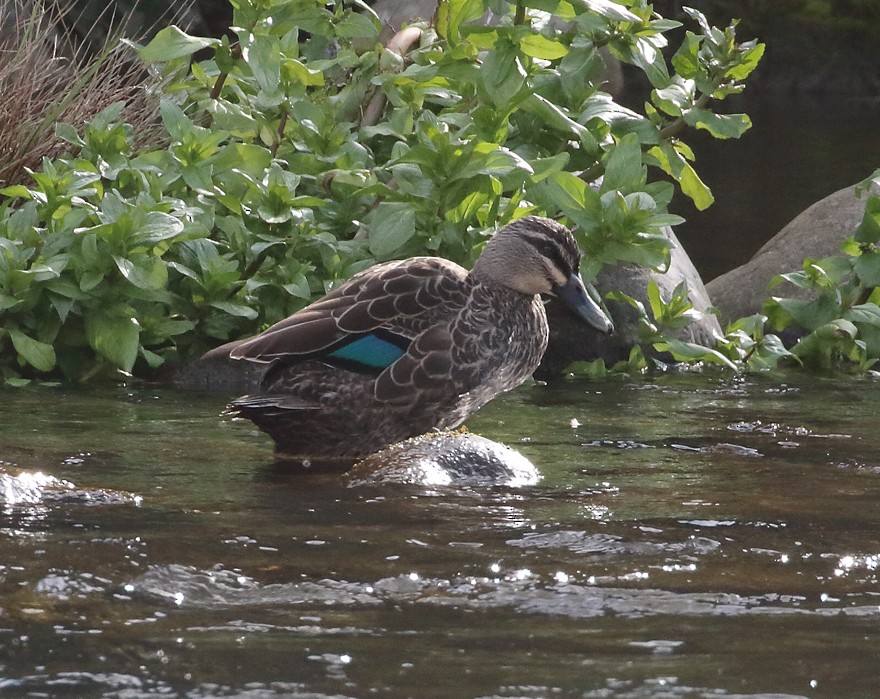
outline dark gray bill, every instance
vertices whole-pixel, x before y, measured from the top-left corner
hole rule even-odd
[[[563,285],[556,285],[553,290],[555,295],[582,319],[596,329],[609,335],[614,329],[613,323],[606,313],[592,297],[599,297],[596,291],[591,285],[589,293],[578,273],[576,272],[571,274],[567,282]]]

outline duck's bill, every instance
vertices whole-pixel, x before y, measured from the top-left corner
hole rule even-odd
[[[584,284],[579,274],[573,273],[564,285],[557,285],[554,289],[555,295],[583,320],[590,325],[603,333],[610,334],[614,329],[611,319],[594,298],[598,298],[598,293],[590,284],[589,289]]]

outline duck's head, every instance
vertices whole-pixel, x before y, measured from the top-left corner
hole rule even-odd
[[[552,293],[587,323],[604,333],[613,332],[613,323],[593,297],[598,295],[592,287],[588,290],[580,277],[579,268],[581,254],[573,235],[566,227],[550,219],[533,216],[528,216],[507,225],[492,237],[475,263],[471,273],[477,280],[487,280],[529,295]]]

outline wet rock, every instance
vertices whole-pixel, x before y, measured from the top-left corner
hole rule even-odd
[[[707,284],[706,288],[724,323],[760,312],[764,301],[770,295],[806,299],[810,293],[785,281],[770,292],[767,286],[776,275],[801,269],[803,260],[807,257],[817,259],[840,254],[840,244],[853,234],[862,218],[868,193],[857,199],[854,187],[847,187],[828,196],[811,206],[796,217],[768,242],[746,263],[718,277]],[[880,188],[874,187],[870,194],[880,194]]]
[[[12,508],[20,507],[25,509],[56,504],[111,505],[140,504],[141,497],[126,492],[103,489],[82,489],[69,481],[37,471],[32,471],[11,466],[0,466],[0,505],[8,511]]]
[[[608,301],[606,305],[615,325],[615,331],[608,337],[589,327],[560,303],[552,300],[546,304],[550,334],[548,348],[534,377],[543,381],[559,377],[571,362],[601,359],[608,365],[628,358],[630,351],[638,342],[638,313],[631,305],[622,302]],[[600,273],[595,285],[603,297],[608,291],[618,290],[648,305],[647,286],[649,279],[657,281],[662,299],[668,300],[676,287],[683,281],[687,283],[691,301],[696,311],[706,312],[712,305],[701,277],[684,249],[670,228],[664,231],[673,244],[669,268],[664,274],[631,264],[623,264],[607,267]],[[717,318],[707,313],[703,318],[672,334],[678,339],[710,346],[714,346],[714,336],[722,334]]]
[[[511,448],[483,437],[465,432],[439,432],[422,435],[392,445],[358,462],[349,473],[350,486],[392,484],[409,484],[430,486],[449,485],[496,485],[517,486],[532,485],[540,479],[540,472],[526,457]]]

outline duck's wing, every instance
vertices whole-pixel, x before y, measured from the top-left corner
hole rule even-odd
[[[449,395],[451,385],[455,382],[452,375],[455,368],[452,356],[454,342],[449,323],[432,327],[417,337],[410,345],[405,353],[378,375],[374,389],[376,398],[381,401],[392,402],[399,399],[411,401],[413,395],[418,395],[428,403],[433,402]]]
[[[452,312],[464,303],[463,283],[467,273],[461,266],[440,258],[423,257],[380,264],[363,271],[323,298],[234,348],[230,353],[231,358],[263,362],[317,359],[355,370],[378,373],[406,354],[412,340],[439,320],[445,308]]]

